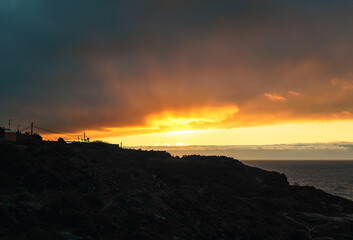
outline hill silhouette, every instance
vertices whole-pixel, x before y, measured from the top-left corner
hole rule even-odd
[[[353,239],[353,202],[324,192],[313,187],[289,185],[285,175],[247,166],[232,158],[216,156],[197,156],[173,157],[168,152],[122,149],[115,145],[100,143],[78,143],[66,144],[62,142],[44,142],[40,145],[29,146],[6,143],[0,145],[0,239],[61,239],[65,240],[106,239],[235,239]]]

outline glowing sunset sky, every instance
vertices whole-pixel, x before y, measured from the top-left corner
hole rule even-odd
[[[32,121],[39,127],[64,133],[74,139],[85,131],[89,137],[132,146],[143,145],[207,145],[266,144],[353,141],[353,1],[312,0],[244,1],[216,0],[146,0],[106,1],[90,0],[80,1],[64,0],[58,1],[36,0],[1,0],[0,5],[0,63],[1,68],[0,89],[0,123],[5,126],[9,118],[13,118],[13,127],[26,127]],[[42,133],[45,138],[52,139],[59,137]]]

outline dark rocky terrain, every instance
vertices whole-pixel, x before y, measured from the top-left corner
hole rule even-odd
[[[0,239],[61,239],[65,240],[104,239],[219,239],[353,239],[353,202],[324,192],[313,187],[293,186],[289,185],[284,175],[247,166],[236,160],[225,157],[186,156],[182,158],[174,157],[165,152],[146,151],[122,149],[114,145],[98,143],[84,144],[49,143],[33,146],[28,146],[6,143],[0,144]]]

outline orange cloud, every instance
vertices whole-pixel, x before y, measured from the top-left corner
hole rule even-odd
[[[353,89],[353,80],[349,80],[347,81],[336,78],[335,78],[331,80],[331,84],[334,86],[338,86],[342,88],[344,90],[348,90]]]
[[[288,94],[291,96],[297,96],[297,97],[301,95],[299,92],[293,91],[288,91]]]
[[[274,101],[286,101],[287,99],[287,98],[275,93],[266,93],[263,95],[269,99],[269,100]]]
[[[333,117],[339,119],[349,119],[353,117],[351,116],[353,116],[351,112],[347,111],[341,111],[343,112],[333,114]]]
[[[155,131],[175,131],[189,129],[193,129],[218,128],[228,121],[234,121],[235,116],[239,111],[237,105],[226,105],[224,106],[217,106],[203,107],[181,111],[167,111],[149,116],[147,117],[146,124],[147,126],[151,126],[157,130]]]

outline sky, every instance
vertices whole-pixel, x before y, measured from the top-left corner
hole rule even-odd
[[[353,2],[342,0],[280,0],[274,1],[246,0],[242,1],[228,0],[124,0],[49,1],[45,0],[1,0],[0,5],[0,65],[1,71],[0,86],[0,125],[6,126],[11,118],[11,128],[26,128],[33,121],[35,126],[64,134],[60,135],[69,140],[83,137],[83,132],[92,139],[101,140],[132,146],[147,145],[254,145],[353,141],[353,135],[350,131],[353,127],[353,24]],[[47,139],[56,139],[59,135],[40,132]]]

